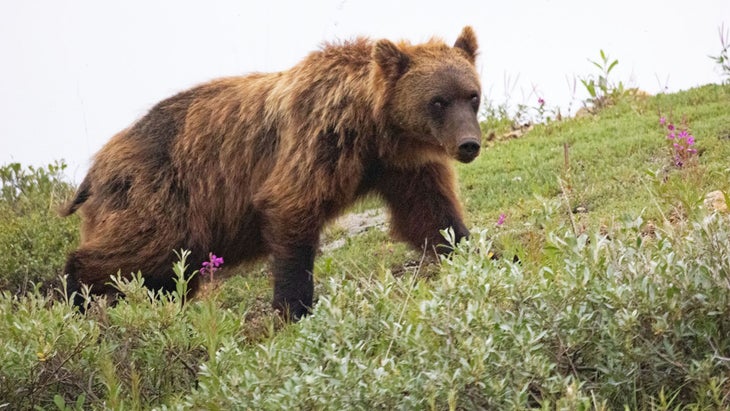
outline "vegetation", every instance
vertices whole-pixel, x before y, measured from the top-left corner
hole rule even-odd
[[[56,208],[59,203],[71,195],[74,187],[63,179],[64,163],[59,162],[40,168],[30,167],[24,170],[18,162],[0,167],[0,250],[0,289],[23,294],[31,288],[31,281],[45,281],[50,284],[57,285],[57,278],[61,271],[65,257],[65,253],[78,239],[78,218],[72,218],[64,220],[59,218]]]
[[[318,301],[312,315],[296,324],[283,324],[268,306],[271,291],[265,264],[219,268],[225,256],[209,256],[202,295],[184,304],[185,282],[172,295],[156,296],[141,286],[141,277],[115,281],[127,297],[115,305],[93,304],[85,316],[77,314],[59,291],[64,285],[58,279],[66,251],[75,245],[78,220],[55,217],[55,206],[71,189],[61,178],[62,164],[27,170],[14,164],[2,168],[3,190],[0,205],[0,285],[0,405],[15,409],[411,409],[730,409],[730,218],[726,211],[709,209],[702,201],[709,191],[730,192],[730,86],[710,85],[675,94],[650,97],[623,93],[588,117],[542,123],[516,140],[495,139],[474,163],[459,167],[462,198],[474,233],[450,258],[435,262],[394,242],[378,229],[348,239],[343,247],[322,253],[315,264]],[[204,267],[186,267],[184,251],[175,269],[179,276]]]
[[[725,84],[730,83],[730,29],[725,28],[723,23],[718,29],[721,46],[721,50],[717,56],[709,56],[717,65],[722,77],[724,77]]]
[[[611,72],[618,64],[618,60],[610,61],[604,50],[600,50],[601,62],[590,61],[600,72],[597,79],[592,77],[582,78],[580,80],[582,84],[588,92],[590,96],[587,102],[595,108],[600,109],[616,101],[625,91],[622,81],[615,85],[609,82],[609,76]]]

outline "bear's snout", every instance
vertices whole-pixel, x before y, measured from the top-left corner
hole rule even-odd
[[[480,143],[477,139],[468,138],[470,139],[465,139],[460,143],[458,147],[457,160],[463,163],[468,163],[474,160],[478,155],[480,151]]]

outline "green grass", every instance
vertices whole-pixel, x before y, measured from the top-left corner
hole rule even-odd
[[[717,189],[730,194],[730,86],[711,85],[675,94],[641,99],[628,97],[590,117],[539,125],[520,139],[493,143],[473,164],[458,166],[462,196],[474,236],[445,261],[419,264],[422,257],[375,229],[347,240],[342,248],[321,254],[316,261],[316,306],[313,314],[296,324],[284,325],[270,309],[271,284],[264,263],[226,269],[225,278],[207,286],[200,297],[184,305],[174,296],[154,298],[136,281],[121,283],[127,298],[113,307],[95,305],[86,316],[75,315],[64,300],[26,285],[31,281],[52,283],[63,265],[63,253],[74,245],[77,221],[52,218],[51,185],[61,177],[31,169],[22,195],[6,194],[0,205],[3,227],[25,227],[14,231],[0,230],[0,245],[14,251],[2,255],[0,309],[0,404],[15,409],[148,409],[570,409],[730,409],[730,219],[727,214],[711,214],[701,206],[704,194]],[[683,169],[674,168],[659,120],[659,111],[687,120],[702,155]],[[370,198],[358,211],[381,204]],[[495,225],[501,212],[508,216],[504,226]],[[488,258],[496,250],[505,258]],[[564,146],[567,142],[569,158],[566,166]]]
[[[561,191],[558,182],[558,176],[571,182],[574,202],[586,202],[592,212],[591,221],[608,220],[619,212],[639,213],[646,207],[653,195],[644,188],[635,186],[644,182],[651,187],[653,182],[645,179],[646,171],[664,169],[670,165],[663,133],[658,123],[660,110],[666,113],[673,112],[676,117],[686,116],[703,152],[699,173],[705,175],[729,172],[723,160],[730,154],[728,114],[730,94],[727,87],[709,86],[675,95],[661,95],[646,101],[624,100],[592,117],[538,126],[518,141],[499,144],[485,151],[474,165],[460,166],[460,177],[469,212],[480,226],[495,220],[500,212],[512,213],[516,217],[526,216],[539,205],[540,200],[534,197],[555,198]],[[716,183],[716,189],[727,189],[730,183],[707,178],[696,191],[698,195]],[[565,169],[563,144],[569,144],[569,170]],[[672,173],[671,178],[683,178],[689,172]],[[657,210],[647,210],[652,218],[659,218]]]

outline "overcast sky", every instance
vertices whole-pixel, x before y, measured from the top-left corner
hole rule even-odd
[[[474,26],[480,43],[479,69],[485,94],[496,103],[536,105],[537,97],[543,97],[549,105],[567,106],[572,97],[568,79],[596,72],[587,59],[597,59],[600,48],[619,61],[614,78],[654,94],[665,88],[673,91],[722,80],[708,55],[716,55],[720,49],[718,26],[730,27],[730,0],[658,1],[626,0],[605,1],[553,0],[519,1],[379,1],[266,1],[250,2],[229,0],[179,1],[16,0],[0,2],[0,165],[14,161],[39,166],[61,158],[69,164],[68,177],[77,182],[82,179],[95,152],[115,133],[133,122],[160,100],[186,88],[217,77],[289,68],[324,41],[364,36],[422,41],[437,35],[452,43],[464,25]],[[587,96],[579,84],[574,106]]]

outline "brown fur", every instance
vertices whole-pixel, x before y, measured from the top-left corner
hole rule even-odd
[[[455,190],[455,179],[450,157],[467,163],[477,156],[481,137],[476,117],[480,87],[474,67],[477,45],[473,30],[466,26],[453,48],[436,39],[420,45],[359,39],[341,44],[328,44],[288,71],[220,79],[188,90],[159,103],[141,120],[114,136],[96,156],[93,165],[64,214],[79,210],[83,218],[81,247],[69,255],[66,267],[73,292],[83,283],[91,286],[94,294],[114,293],[108,282],[110,274],[141,270],[149,287],[168,289],[174,288],[171,266],[175,250],[184,248],[192,250],[191,267],[198,267],[210,251],[225,258],[228,265],[269,255],[273,256],[274,305],[298,319],[312,304],[312,267],[321,227],[362,196],[372,192],[383,196],[391,211],[393,235],[419,248],[444,243],[438,230],[453,226],[459,238],[468,235]]]

